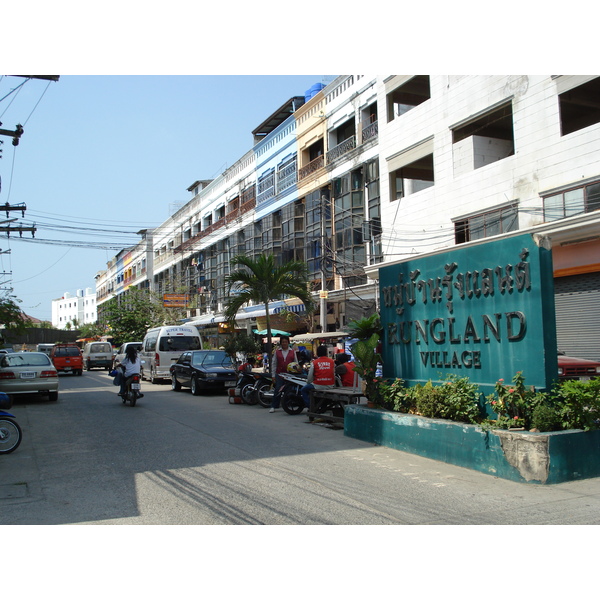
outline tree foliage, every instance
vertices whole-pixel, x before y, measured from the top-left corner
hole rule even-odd
[[[5,329],[12,330],[20,330],[31,325],[30,319],[22,312],[17,303],[21,301],[16,298],[17,297],[6,295],[0,297],[0,325],[3,325]]]
[[[232,272],[224,279],[228,285],[229,299],[225,309],[225,315],[228,321],[234,323],[236,314],[242,306],[250,302],[258,304],[264,304],[266,312],[267,344],[267,351],[270,357],[272,349],[269,304],[288,296],[298,298],[305,304],[307,312],[312,312],[313,304],[307,283],[308,279],[306,263],[299,261],[292,261],[279,265],[271,253],[253,258],[243,255],[238,255],[231,260]]]
[[[107,326],[109,331],[105,332],[113,336],[115,345],[130,341],[141,341],[149,328],[166,324],[176,324],[182,317],[182,311],[175,309],[168,309],[164,307],[162,302],[158,295],[146,290],[132,288],[120,296],[111,299],[102,306],[102,320]]]

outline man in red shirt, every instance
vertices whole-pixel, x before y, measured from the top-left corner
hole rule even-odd
[[[327,347],[322,345],[317,348],[317,357],[312,361],[307,378],[307,384],[301,388],[301,394],[307,409],[310,405],[310,391],[314,389],[329,389],[335,386],[335,361],[327,356]]]
[[[340,377],[341,385],[345,387],[353,387],[355,380],[355,373],[354,371],[355,363],[349,361],[349,355],[345,353],[336,354],[336,361],[337,365],[335,371],[336,375]]]

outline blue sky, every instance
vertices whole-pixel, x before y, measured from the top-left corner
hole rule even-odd
[[[134,233],[143,228],[157,226],[169,216],[169,207],[192,198],[187,189],[196,179],[213,179],[254,146],[251,131],[290,97],[303,94],[315,83],[331,81],[331,76],[315,75],[241,75],[153,76],[61,75],[58,83],[31,79],[18,89],[24,78],[2,75],[0,83],[0,119],[3,129],[14,130],[17,123],[23,124],[25,130],[16,148],[6,136],[2,147],[0,204],[27,204],[25,217],[11,211],[9,218],[19,217],[17,223],[38,228],[33,242],[31,233],[0,234],[0,248],[11,253],[0,254],[0,271],[13,273],[3,277],[1,288],[12,287],[23,311],[39,319],[51,320],[51,301],[66,293],[94,286],[94,277],[118,251],[98,246],[132,245],[140,239]]]

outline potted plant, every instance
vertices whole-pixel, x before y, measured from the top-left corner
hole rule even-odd
[[[378,314],[374,314],[369,317],[365,317],[361,319],[350,322],[348,327],[350,335],[359,340],[350,347],[355,358],[355,365],[354,370],[363,379],[365,386],[365,394],[369,402],[376,406],[381,405],[381,398],[379,386],[379,382],[376,375],[378,365],[382,360],[381,356],[377,351],[380,341],[381,326]]]

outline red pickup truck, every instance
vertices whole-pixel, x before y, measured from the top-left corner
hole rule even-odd
[[[570,379],[577,380],[588,380],[593,378],[600,377],[600,362],[579,358],[567,356],[559,350],[558,355],[558,374],[560,380]]]
[[[82,375],[83,371],[83,357],[80,348],[75,344],[55,344],[51,351],[50,358],[54,366],[58,372],[70,372],[76,375]]]

